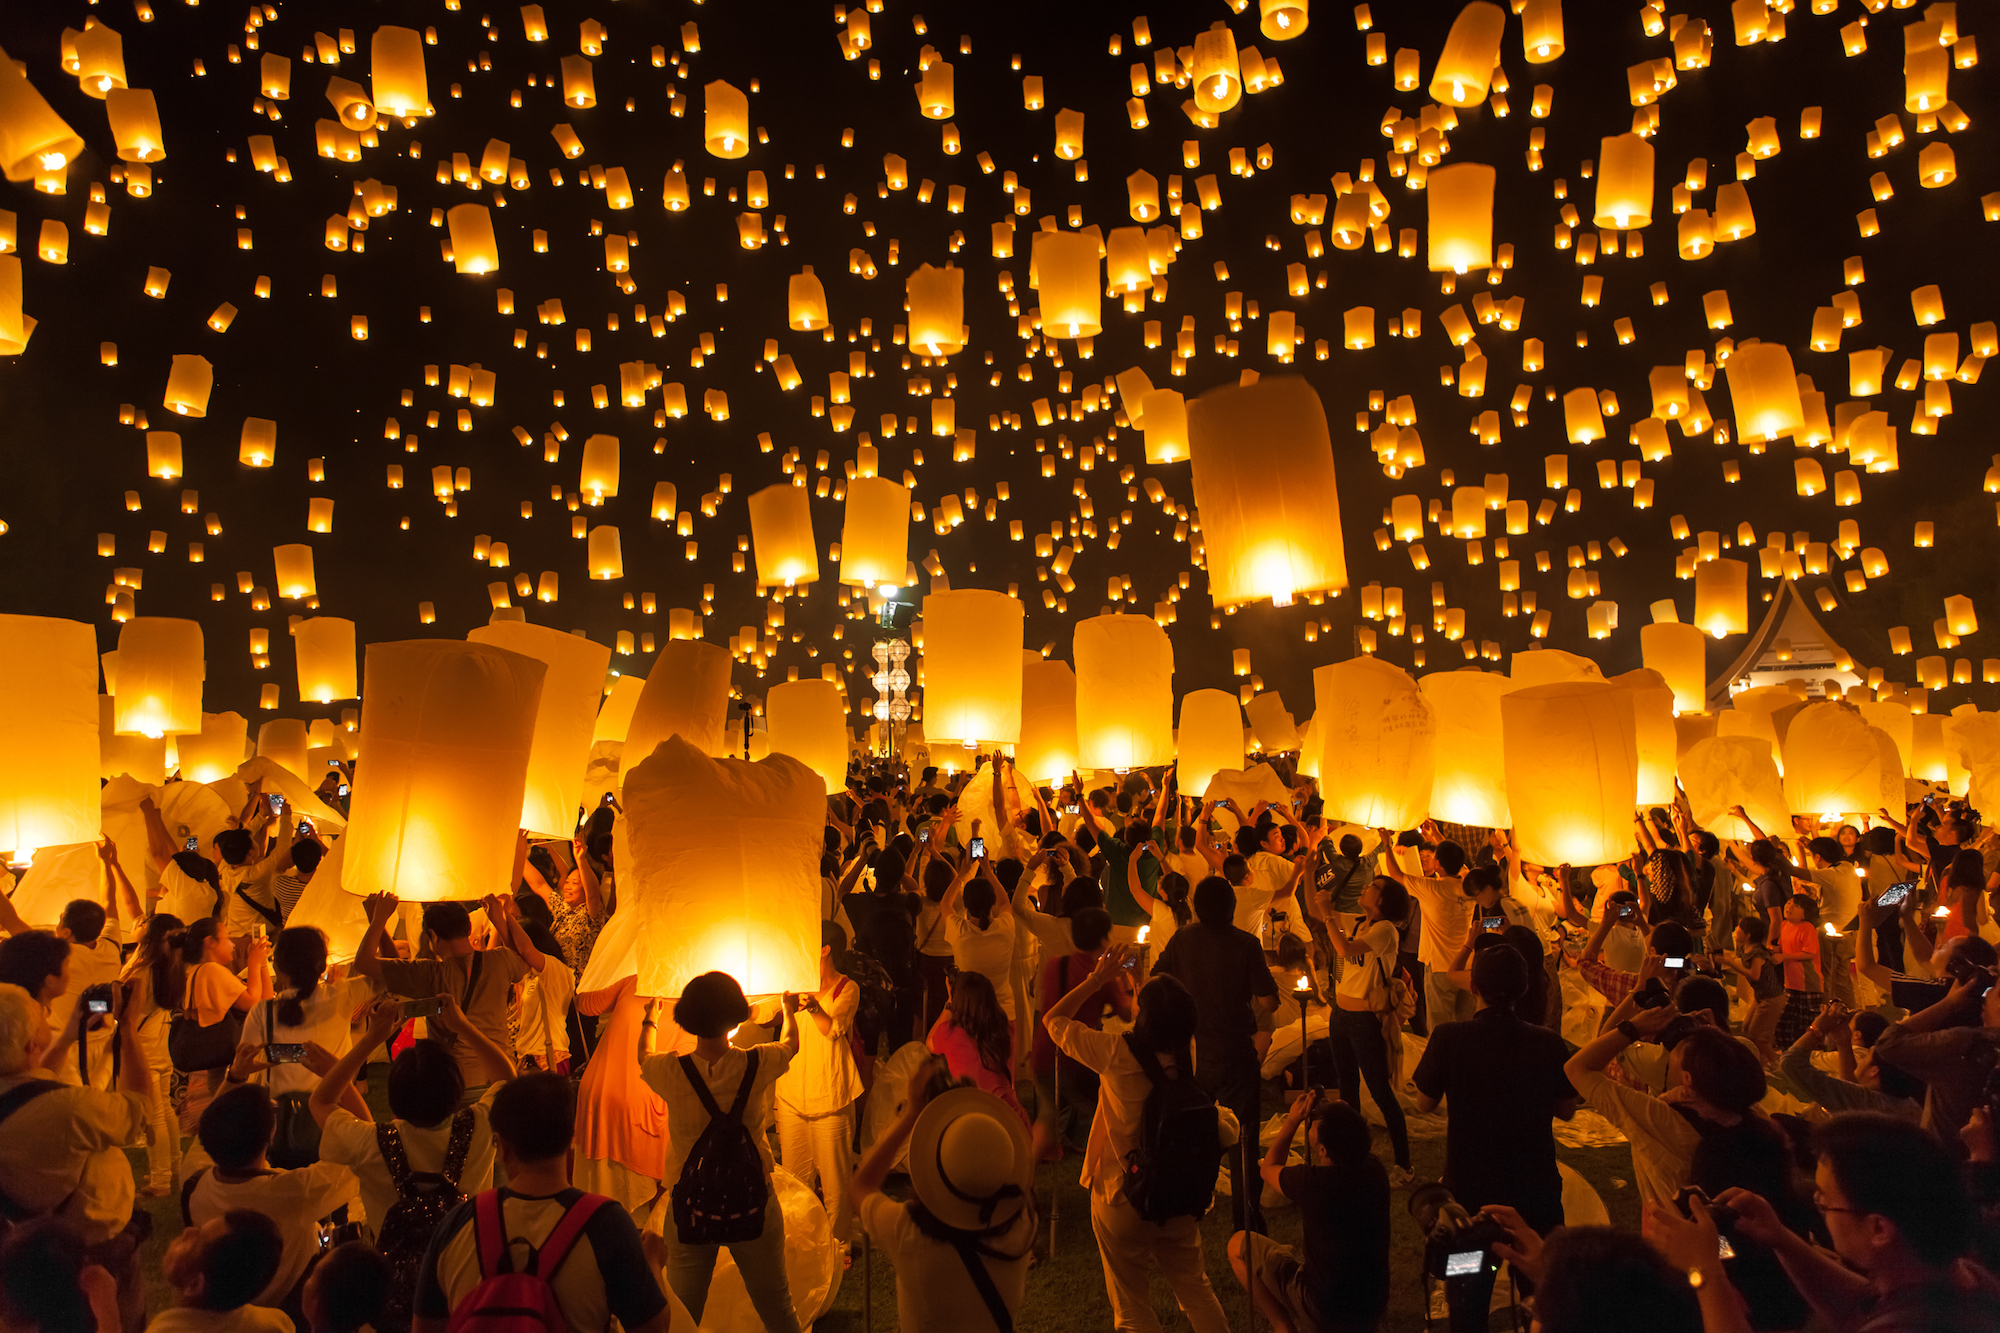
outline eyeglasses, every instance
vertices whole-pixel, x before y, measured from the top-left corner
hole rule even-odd
[[[1830,1205],[1825,1203],[1823,1195],[1815,1191],[1813,1198],[1813,1203],[1817,1210],[1824,1214],[1833,1213],[1846,1213],[1860,1216],[1868,1214],[1868,1210],[1863,1210],[1849,1207]]]

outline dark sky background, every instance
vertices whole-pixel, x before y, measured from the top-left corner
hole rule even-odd
[[[25,310],[41,321],[26,354],[0,363],[7,485],[0,492],[0,607],[94,621],[104,650],[117,641],[103,593],[114,565],[144,568],[140,614],[198,617],[208,635],[207,709],[254,713],[260,684],[280,683],[287,715],[325,715],[299,701],[282,600],[260,614],[235,589],[239,569],[270,587],[274,544],[306,540],[315,550],[320,611],[357,620],[361,642],[464,632],[487,619],[489,569],[471,558],[476,534],[508,543],[514,572],[558,572],[562,598],[528,618],[610,641],[620,629],[666,636],[666,611],[716,587],[712,642],[764,619],[751,574],[730,570],[750,493],[781,478],[782,451],[831,452],[835,477],[858,443],[808,408],[852,350],[867,350],[875,378],[855,383],[856,431],[868,428],[892,477],[923,449],[916,499],[1010,486],[993,523],[975,517],[946,537],[912,526],[912,559],[935,549],[955,587],[1022,587],[1029,645],[1067,658],[1073,619],[1099,612],[1108,575],[1130,575],[1143,614],[1189,564],[1160,510],[1117,484],[1125,463],[1188,504],[1187,464],[1147,468],[1141,438],[1102,413],[1037,429],[1030,401],[1060,398],[1048,356],[1020,383],[1023,348],[996,282],[1004,269],[1024,295],[1034,220],[1079,204],[1086,224],[1127,226],[1126,174],[1217,174],[1224,202],[1171,268],[1169,300],[1128,316],[1110,299],[1092,358],[1061,348],[1077,389],[1135,365],[1190,396],[1253,369],[1273,374],[1261,320],[1244,322],[1236,360],[1215,353],[1227,291],[1299,315],[1309,344],[1295,367],[1320,393],[1332,428],[1351,581],[1400,586],[1417,614],[1439,581],[1475,639],[1526,649],[1529,619],[1501,617],[1495,545],[1471,568],[1461,542],[1430,534],[1428,572],[1371,539],[1393,495],[1450,499],[1440,475],[1509,474],[1512,495],[1540,504],[1544,454],[1567,451],[1583,508],[1510,543],[1562,646],[1631,669],[1650,601],[1669,595],[1691,617],[1693,583],[1675,581],[1671,516],[1730,535],[1740,522],[1829,542],[1849,516],[1893,571],[1842,603],[1826,625],[1861,661],[1911,683],[1947,593],[1972,595],[1988,629],[1945,657],[1995,655],[1995,504],[1981,489],[1995,439],[1989,384],[1959,385],[1938,435],[1911,435],[1912,392],[1878,398],[1901,434],[1901,471],[1864,477],[1860,507],[1795,496],[1790,442],[1762,454],[1673,431],[1650,511],[1595,485],[1596,460],[1634,458],[1625,431],[1648,410],[1647,370],[1713,346],[1701,294],[1727,289],[1737,337],[1786,343],[1833,407],[1847,398],[1847,351],[1889,345],[1892,367],[1923,352],[1910,289],[1940,283],[1951,332],[2000,315],[1981,192],[1997,188],[1982,67],[1952,71],[1950,92],[1973,126],[1950,137],[1959,179],[1938,191],[1917,188],[1918,134],[1877,162],[1863,152],[1875,118],[1902,111],[1902,9],[1872,15],[1866,55],[1845,58],[1837,32],[1863,11],[1792,12],[1785,42],[1735,47],[1724,0],[1676,6],[1715,28],[1712,66],[1683,73],[1661,104],[1654,214],[1642,258],[1609,257],[1586,269],[1552,245],[1561,179],[1588,223],[1599,137],[1631,128],[1626,66],[1672,54],[1627,5],[1569,4],[1565,56],[1530,67],[1511,16],[1501,51],[1513,113],[1463,112],[1447,160],[1499,168],[1494,237],[1517,256],[1495,298],[1526,297],[1522,329],[1478,328],[1490,375],[1481,400],[1440,386],[1438,367],[1460,363],[1437,317],[1483,288],[1475,273],[1447,297],[1417,259],[1363,249],[1310,260],[1287,202],[1372,158],[1397,231],[1426,228],[1426,198],[1388,176],[1384,109],[1417,115],[1427,94],[1393,91],[1389,66],[1370,67],[1349,6],[1318,4],[1301,39],[1275,44],[1217,2],[1146,5],[1155,47],[1135,45],[1130,7],[893,1],[872,17],[874,49],[842,61],[832,4],[546,3],[551,40],[528,44],[517,6],[378,0],[283,4],[258,35],[262,50],[292,56],[292,94],[276,123],[257,113],[259,51],[242,51],[244,6],[157,0],[150,24],[124,6],[9,5],[0,42],[89,145],[58,198],[0,185],[25,248]],[[1179,691],[1228,684],[1235,647],[1301,717],[1311,712],[1310,668],[1349,656],[1360,607],[1352,591],[1319,607],[1248,607],[1213,629],[1199,569],[1172,628]],[[426,53],[434,116],[348,164],[313,155],[329,75],[367,84],[369,35],[385,23],[438,30]],[[94,13],[123,33],[130,84],[156,91],[169,153],[146,200],[116,185],[104,110],[58,67],[59,31]],[[1143,131],[1126,124],[1127,68],[1221,20],[1283,66],[1284,80],[1198,132],[1177,109],[1188,92],[1153,84]],[[1695,263],[1677,257],[1670,191],[1691,157],[1709,159],[1709,208],[1756,116],[1775,116],[1784,148],[1748,184],[1759,231]],[[495,212],[500,272],[469,278],[442,261],[430,210],[494,197],[435,182],[437,163],[504,137],[533,180]],[[945,367],[905,370],[889,336],[918,263],[963,266],[970,344]],[[590,517],[621,528],[626,577],[593,583],[553,485],[575,491],[583,439],[598,431],[623,440],[621,494]],[[789,613],[775,680],[846,649],[825,546],[839,539],[841,504],[812,501],[824,582]],[[1008,519],[1034,532],[1070,515],[1081,475],[1100,531],[1077,555],[1067,615],[1042,608],[1032,544],[1008,541]],[[1384,476],[1352,423],[1373,390],[1414,397],[1428,465],[1397,481]],[[1617,537],[1631,553],[1596,564],[1623,627],[1597,643],[1562,588],[1567,547]],[[743,89],[769,140],[733,162],[702,150],[702,84],[720,77]],[[947,157],[911,90],[925,41],[955,63],[961,154]],[[364,254],[327,252],[323,224],[371,176],[399,190],[399,211],[371,224]],[[1427,81],[1457,5],[1376,4],[1389,49],[1418,48]],[[1833,355],[1808,350],[1808,330],[1855,254],[1866,261],[1862,323]],[[643,410],[617,407],[618,363],[637,358],[685,386],[694,412],[655,430],[656,392]],[[958,465],[905,380],[957,374],[958,424],[978,426],[977,459]],[[207,418],[171,420],[160,399],[174,353],[201,353],[217,370]],[[586,17],[607,26],[592,110],[561,107],[558,75]],[[456,400],[422,383],[425,363],[495,370],[499,399],[460,434]],[[1558,390],[1612,389],[1623,407],[1604,443],[1566,446]],[[786,281],[806,263],[824,279],[838,342],[785,330]],[[146,478],[143,433],[117,422],[123,402],[184,437],[186,479]],[[764,250],[741,250],[728,192],[756,168],[770,183]],[[1113,445],[1119,464],[1040,477],[1035,442]],[[1009,213],[1001,170],[1033,191],[1011,261],[990,258],[989,225]],[[638,235],[629,297],[606,272],[591,220]],[[685,57],[686,117],[669,114],[670,69],[650,62],[692,20],[702,49]],[[699,560],[647,508],[661,479],[696,513]],[[1056,109],[1085,111],[1086,184],[1052,152]],[[253,470],[235,461],[245,416],[278,421],[277,465]],[[639,201],[621,213],[575,178],[589,164],[625,167]],[[315,35],[347,27],[358,49],[331,70],[299,59]],[[1339,349],[1342,310],[1376,306],[1378,347]],[[453,519],[427,493],[438,464],[473,469]],[[69,223],[70,263],[54,267],[31,254],[43,217]],[[289,184],[251,168],[246,137],[267,132],[290,163]],[[786,394],[760,365],[767,337],[794,359],[806,383]],[[1200,348],[1185,378],[1169,377],[1167,351],[1188,314]],[[666,213],[660,183],[675,160],[686,161],[694,207]],[[1228,149],[1271,145],[1275,165],[1246,180],[1229,175]],[[91,181],[106,181],[110,235],[83,233]],[[912,188],[877,198],[887,152],[907,158]],[[664,314],[675,291],[688,312],[654,339],[631,308]],[[1388,339],[1387,318],[1408,306],[1425,312],[1421,338]],[[1290,262],[1329,276],[1305,298],[1284,294]],[[1502,416],[1501,443],[1481,447],[1467,425],[1487,408]],[[306,534],[312,496],[336,501],[331,534]],[[1536,391],[1527,427],[1510,424],[1507,402],[1519,382]],[[1461,666],[1459,647],[1434,634],[1424,670]],[[252,670],[246,632],[272,629],[271,667]],[[919,418],[924,434],[881,437],[881,413]],[[549,130],[571,124],[587,152],[565,163]],[[1974,685],[1932,703],[1995,705],[1994,686]],[[696,505],[726,471],[733,489],[714,519]],[[166,300],[141,293],[149,264],[173,271]],[[728,392],[728,422],[698,411],[705,388]],[[1043,76],[1047,106],[1023,109],[1022,75]],[[1890,626],[1910,626],[1918,653],[1891,658]],[[1534,84],[1555,88],[1553,116],[1528,116]],[[391,415],[421,444],[413,455],[382,436]],[[560,297],[569,323],[538,326],[535,305]],[[1383,657],[1410,668],[1415,644],[1383,636]],[[1543,371],[1520,371],[1525,338],[1545,342]],[[539,439],[559,420],[570,437],[548,464]],[[1797,138],[1803,107],[1824,109],[1819,139]],[[241,312],[225,334],[203,323],[223,300]],[[1547,129],[1543,171],[1525,169],[1534,128]],[[1108,518],[1129,507],[1135,523],[1110,551]],[[868,250],[879,276],[848,275],[851,248]],[[1854,214],[1873,205],[1882,234],[1861,240]],[[1604,278],[1602,305],[1578,303],[1584,276]],[[1937,523],[1937,548],[1912,549],[1918,520]],[[696,370],[688,353],[706,331],[718,349]],[[1712,671],[1741,650],[1739,637],[1711,646]],[[1024,429],[990,432],[988,414],[1012,410]],[[1140,330],[1157,317],[1168,346],[1145,350]],[[1867,180],[1880,169],[1897,193],[1875,204]],[[1179,165],[1188,138],[1203,144],[1199,170]],[[116,559],[96,557],[97,533],[116,533]],[[945,211],[951,184],[967,190],[963,216]],[[880,343],[846,340],[869,317]],[[1728,420],[1726,380],[1706,400]],[[621,608],[650,591],[659,614]]]

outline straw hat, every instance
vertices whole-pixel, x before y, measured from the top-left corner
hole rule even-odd
[[[908,1153],[909,1176],[917,1198],[940,1222],[960,1230],[977,1231],[1006,1225],[1023,1207],[1032,1184],[1033,1161],[1027,1132],[1018,1115],[997,1097],[973,1087],[959,1087],[929,1100],[914,1127]],[[1003,1194],[1009,1185],[1018,1187],[1017,1193]]]

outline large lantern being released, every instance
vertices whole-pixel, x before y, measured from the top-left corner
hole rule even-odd
[[[1553,648],[1513,654],[1509,664],[1511,677],[1518,687],[1579,681],[1601,682],[1604,678],[1598,665],[1589,658]]]
[[[200,732],[177,737],[178,766],[182,780],[201,783],[219,782],[234,775],[247,756],[248,744],[247,720],[237,713],[226,712],[217,714],[203,714]]]
[[[1678,739],[1674,725],[1674,693],[1659,672],[1643,668],[1616,676],[1609,682],[1627,691],[1634,712],[1637,765],[1637,803],[1644,806],[1669,805],[1675,800],[1674,778]]]
[[[1432,100],[1447,106],[1470,106],[1484,101],[1496,66],[1507,12],[1486,0],[1474,0],[1461,10],[1452,25],[1428,89]]]
[[[1325,415],[1317,393],[1299,376],[1269,376],[1249,385],[1224,386],[1205,393],[1188,408],[1189,448],[1195,501],[1202,519],[1212,600],[1226,606],[1268,598],[1277,606],[1288,605],[1295,596],[1345,588],[1347,579],[1334,463]]]
[[[748,503],[759,585],[788,587],[816,582],[819,577],[818,556],[814,542],[808,490],[788,483],[776,483],[751,494]]]
[[[1679,759],[1679,777],[1687,794],[1695,824],[1725,839],[1747,842],[1754,836],[1743,820],[1730,813],[1731,807],[1740,805],[1760,831],[1789,830],[1791,813],[1769,741],[1749,736],[1719,736],[1695,742]]]
[[[1633,713],[1626,691],[1615,685],[1573,682],[1520,689],[1502,698],[1502,756],[1514,825],[1515,844],[1524,860],[1540,865],[1598,865],[1622,860],[1633,851],[1632,815],[1636,802],[1638,768]]]
[[[145,784],[157,785],[165,780],[165,738],[150,738],[140,735],[119,735],[116,731],[116,701],[110,694],[98,695],[99,723],[99,777],[106,781],[125,775]]]
[[[964,321],[963,271],[949,264],[940,269],[925,263],[913,272],[907,284],[910,320],[909,346],[929,356],[947,356],[962,350]]]
[[[1356,823],[1368,828],[1415,828],[1429,812],[1434,782],[1436,724],[1434,714],[1415,681],[1399,667],[1365,656],[1314,669],[1313,743],[1319,758],[1321,788],[1328,819]]]
[[[1112,614],[1081,620],[1074,627],[1073,652],[1077,681],[1078,759],[1081,767],[1120,770],[1167,764],[1173,758],[1173,648],[1165,631],[1149,616]]]
[[[827,793],[845,792],[848,745],[845,710],[836,683],[822,679],[805,679],[772,685],[766,695],[765,712],[771,753],[791,757],[821,777]]]
[[[731,658],[725,649],[701,640],[670,640],[661,647],[653,670],[646,681],[627,724],[625,753],[635,764],[668,737],[678,735],[708,755],[728,754],[725,727],[728,706]]]
[[[306,722],[300,719],[280,718],[263,723],[258,730],[255,747],[257,756],[268,759],[302,780],[308,780],[309,731]]]
[[[324,703],[357,697],[355,624],[351,620],[323,616],[300,621],[293,632],[297,660],[299,693],[302,700]]]
[[[1101,300],[1103,285],[1097,239],[1090,234],[1036,231],[1032,244],[1032,264],[1041,301],[1043,335],[1069,339],[1094,337],[1101,333]]]
[[[206,674],[201,626],[193,620],[156,617],[137,617],[123,624],[119,638],[116,679],[110,683],[116,703],[116,732],[156,738],[171,734],[199,733],[202,729],[202,686]]]
[[[612,683],[597,710],[591,736],[593,745],[605,741],[614,741],[622,745],[626,738],[645,681],[643,677],[620,674]]]
[[[16,863],[27,862],[37,848],[95,841],[100,834],[98,666],[94,628],[81,622],[38,616],[0,615],[0,637],[9,647],[0,664],[0,841]]]
[[[1787,803],[1794,812],[1832,817],[1843,815],[1873,815],[1882,802],[1882,755],[1875,739],[1876,733],[1857,710],[1838,703],[1812,703],[1792,717],[1784,738],[1784,790]]]
[[[1464,273],[1473,270],[1492,266],[1492,216],[1496,171],[1490,164],[1460,163],[1431,170],[1427,179],[1428,210],[1428,266],[1430,271]]]
[[[533,834],[562,839],[570,837],[577,825],[581,789],[589,757],[610,649],[585,637],[519,621],[495,621],[467,633],[468,641],[506,650],[541,662],[545,668],[527,769],[519,825]]]
[[[1747,440],[1769,441],[1792,434],[1804,425],[1804,410],[1793,363],[1788,349],[1782,344],[1760,342],[1738,346],[1724,367],[1740,435]]]
[[[1674,621],[1641,626],[1640,637],[1643,665],[1660,674],[1673,693],[1675,711],[1682,713],[1703,712],[1706,706],[1705,648],[1703,630],[1697,625]]]
[[[1022,703],[1021,651],[1026,611],[1021,601],[996,591],[973,589],[957,589],[928,595],[922,603],[923,723],[927,737],[960,742],[968,749],[1016,743],[1020,735]]]
[[[1032,650],[1022,650],[1022,707],[1020,735],[1015,747],[1016,767],[1032,781],[1057,786],[1079,767],[1077,741],[1076,678],[1069,664],[1058,659],[1046,659]]]
[[[889,589],[902,586],[908,562],[908,538],[910,519],[910,492],[899,482],[879,477],[857,477],[848,481],[841,541],[840,582]]]
[[[364,666],[366,762],[358,766],[352,788],[342,884],[349,893],[392,892],[407,902],[461,901],[513,890],[510,878],[545,666],[539,661],[489,645],[441,640],[411,640],[368,645]]]
[[[1719,639],[1727,635],[1748,632],[1748,566],[1746,562],[1724,558],[1698,563],[1695,567],[1695,623],[1702,631]]]
[[[1274,754],[1297,750],[1300,746],[1299,729],[1292,715],[1284,706],[1281,696],[1274,690],[1253,696],[1245,706],[1245,712],[1259,746],[1265,753]]]
[[[749,151],[748,111],[746,94],[725,81],[715,80],[704,86],[704,139],[707,150],[714,156],[727,159],[743,158]]]
[[[371,40],[371,92],[375,108],[388,115],[403,118],[428,114],[429,102],[422,36],[413,29],[394,26],[378,27]]]
[[[1177,764],[1176,773],[1179,789],[1192,796],[1207,792],[1210,781],[1220,771],[1242,771],[1244,755],[1244,733],[1242,708],[1235,694],[1215,688],[1194,691],[1181,699],[1178,733],[1176,737]]]
[[[1500,699],[1519,685],[1507,676],[1472,669],[1428,674],[1418,683],[1435,719],[1436,734],[1434,779],[1428,812],[1433,818],[1479,827],[1507,828],[1512,825],[1503,775],[1492,762],[1501,742]]]
[[[781,754],[756,762],[709,758],[696,746],[674,737],[635,761],[625,774],[617,853],[622,872],[620,915],[630,909],[638,923],[637,990],[647,996],[677,996],[692,978],[710,971],[727,972],[752,996],[812,990],[819,976],[821,884],[818,865],[826,813],[824,784],[805,764]]]

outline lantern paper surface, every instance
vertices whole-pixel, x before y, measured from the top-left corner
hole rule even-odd
[[[1597,865],[1623,859],[1633,851],[1632,815],[1636,803],[1638,766],[1632,709],[1625,691],[1611,684],[1573,682],[1528,687],[1507,695],[1501,702],[1503,729],[1502,755],[1514,824],[1515,844],[1524,860],[1542,865]]]
[[[978,589],[956,589],[926,596],[922,602],[923,635],[922,657],[924,730],[933,744],[946,739],[971,748],[1018,742],[1022,719],[1021,647],[1026,614],[1022,602],[1003,593]]]
[[[107,781],[126,773],[138,781],[156,785],[164,781],[165,742],[163,737],[151,738],[139,734],[123,735],[116,733],[116,701],[110,694],[98,695],[99,735],[99,777]]]
[[[334,840],[311,880],[307,883],[287,920],[289,926],[315,926],[327,935],[329,965],[351,963],[368,926],[367,908],[361,897],[344,886],[347,838]]]
[[[1722,736],[1696,742],[1679,759],[1679,777],[1687,793],[1695,825],[1713,832],[1720,838],[1747,842],[1753,837],[1748,826],[1729,809],[1740,804],[1760,831],[1790,830],[1791,813],[1769,741],[1747,736]]]
[[[308,759],[309,737],[306,723],[298,719],[274,719],[260,724],[256,740],[256,753],[258,757],[267,759],[301,779],[308,777]]]
[[[1429,812],[1434,782],[1436,729],[1435,713],[1414,679],[1398,667],[1366,656],[1314,669],[1313,741],[1318,750],[1321,788],[1327,817],[1374,828],[1415,828]]]
[[[1291,713],[1284,708],[1281,696],[1274,690],[1255,695],[1245,706],[1245,712],[1262,750],[1272,754],[1297,750],[1300,743],[1298,728]]]
[[[1015,764],[1025,776],[1039,783],[1058,784],[1078,767],[1075,675],[1069,664],[1058,659],[1046,659],[1032,650],[1022,650],[1022,705],[1020,737],[1015,746]]]
[[[1428,811],[1433,818],[1479,827],[1505,828],[1512,826],[1504,777],[1493,761],[1501,742],[1500,698],[1520,685],[1509,677],[1492,672],[1467,670],[1430,673],[1419,680],[1421,692],[1433,711],[1436,733],[1434,781]]]
[[[1640,644],[1644,665],[1660,674],[1673,692],[1675,709],[1682,713],[1704,711],[1706,696],[1705,657],[1706,648],[1702,631],[1697,625],[1675,621],[1650,624],[1640,628]]]
[[[787,587],[819,581],[818,555],[814,540],[808,489],[783,482],[763,488],[749,496],[748,504],[759,585]]]
[[[468,632],[467,639],[535,659],[546,668],[537,709],[519,826],[533,834],[566,840],[576,830],[584,774],[590,752],[610,649],[585,637],[519,621],[496,621]]]
[[[771,754],[791,756],[820,777],[828,794],[846,790],[847,752],[846,711],[835,683],[821,679],[772,684],[766,695],[765,712]]]
[[[117,679],[112,682],[118,733],[158,737],[170,734],[197,733],[202,729],[202,685],[206,674],[201,626],[193,620],[139,616],[124,624],[119,635]]]
[[[622,743],[627,735],[636,706],[645,682],[643,677],[620,674],[612,683],[609,693],[605,694],[598,708],[591,738],[593,743],[610,740]]]
[[[342,886],[350,893],[392,892],[409,902],[465,900],[513,890],[509,881],[545,669],[540,661],[490,645],[439,640],[408,640],[368,645],[364,661],[366,763],[358,765],[352,787]]]
[[[1180,789],[1190,795],[1205,794],[1212,776],[1226,770],[1241,771],[1244,762],[1243,711],[1235,694],[1213,688],[1190,692],[1181,699],[1178,731],[1176,739],[1177,765],[1176,773]]]
[[[908,558],[910,511],[909,491],[897,481],[879,477],[856,477],[848,482],[841,542],[841,583],[853,585],[899,587],[903,584]]]
[[[1602,682],[1604,678],[1598,665],[1587,657],[1554,649],[1541,649],[1536,651],[1512,654],[1509,665],[1509,675],[1516,685],[1521,687],[1573,682]]]
[[[35,849],[95,841],[100,832],[98,667],[95,629],[81,622],[38,616],[0,615],[0,638],[9,648],[0,662],[0,841],[20,859],[31,856]]]
[[[1078,760],[1082,767],[1120,770],[1166,764],[1173,758],[1173,649],[1166,632],[1147,615],[1102,615],[1078,621],[1073,632],[1073,652],[1077,681]],[[1237,724],[1237,743],[1240,748],[1240,719]]]
[[[632,911],[638,923],[637,989],[646,996],[678,996],[691,978],[710,971],[728,972],[750,996],[814,990],[819,977],[821,884],[818,867],[825,816],[825,786],[819,777],[798,760],[779,754],[758,762],[711,758],[681,739],[672,738],[626,769],[618,852],[623,871],[620,914]]]
[[[1318,395],[1303,377],[1270,375],[1250,384],[1211,389],[1187,406],[1191,477],[1206,544],[1211,598],[1220,606],[1271,598],[1275,606],[1289,605],[1295,596],[1344,588],[1348,582],[1334,461],[1325,415]]]
[[[672,640],[661,646],[655,665],[635,704],[627,728],[625,754],[635,763],[668,737],[677,735],[709,755],[727,754],[725,731],[731,664],[728,652],[702,640]]]
[[[1673,692],[1657,671],[1642,668],[1611,678],[1610,683],[1627,690],[1634,713],[1637,769],[1637,802],[1644,806],[1669,805],[1675,800],[1674,780],[1677,745],[1673,717]]]
[[[352,620],[321,616],[301,621],[292,632],[297,656],[299,693],[302,700],[325,703],[358,697],[355,626]]]
[[[245,758],[248,745],[247,720],[232,711],[216,714],[204,714],[200,732],[178,736],[179,770],[183,780],[199,783],[212,783],[233,777]]]
[[[1793,812],[1815,815],[1872,815],[1882,802],[1883,758],[1875,739],[1876,733],[1857,710],[1835,702],[1807,704],[1790,722],[1783,745],[1785,797]]]

